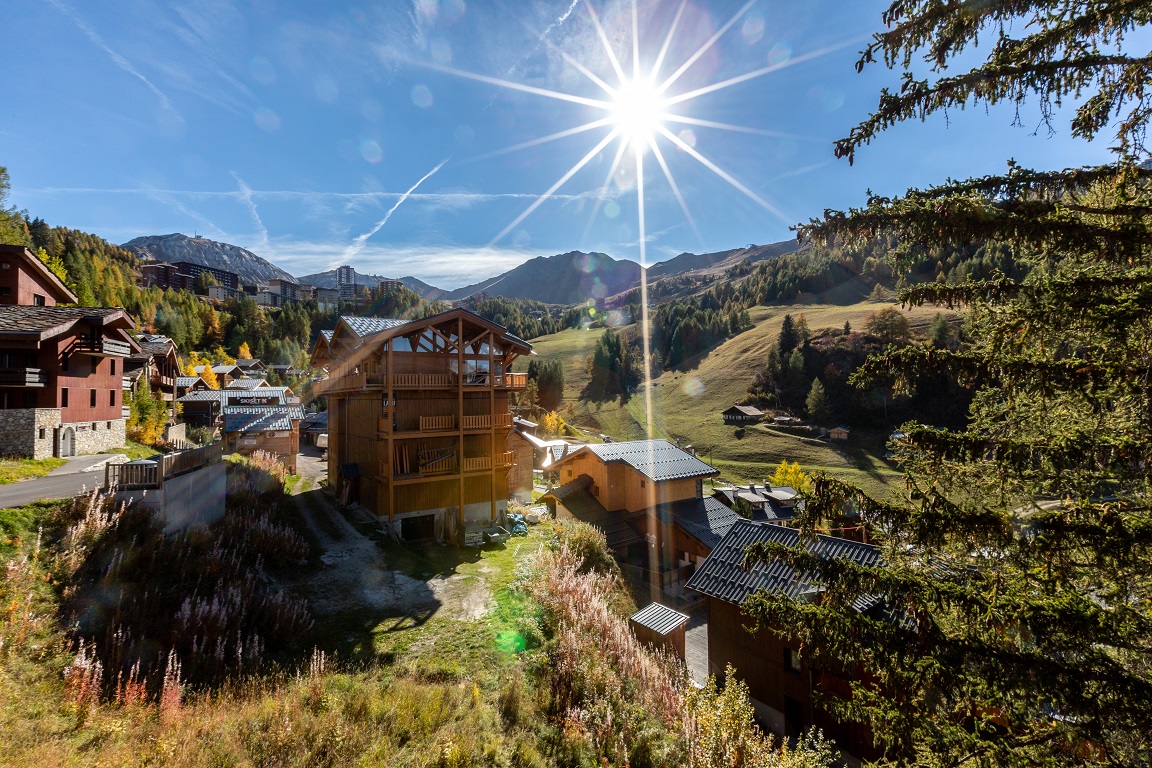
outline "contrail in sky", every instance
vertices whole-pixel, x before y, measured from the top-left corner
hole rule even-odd
[[[162,91],[120,54],[114,50],[72,9],[59,0],[48,0],[51,4],[71,19],[76,25],[94,44],[105,52],[118,67],[143,82],[158,98],[162,107],[167,110],[172,110],[171,101]]]
[[[252,191],[240,177],[232,170],[231,174],[237,182],[240,188],[241,198],[249,212],[255,226],[260,237],[260,248],[265,249],[270,248],[270,242],[268,232],[261,219],[253,199],[253,195]]]
[[[451,156],[448,157],[421,178],[404,193],[397,200],[380,221],[369,231],[356,237],[341,256],[346,262],[358,254],[364,247],[368,239],[375,235],[388,221],[397,208],[426,180],[437,172],[447,163]]]

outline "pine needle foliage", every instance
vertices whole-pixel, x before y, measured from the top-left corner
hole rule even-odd
[[[909,424],[894,447],[907,479],[902,498],[878,500],[833,479],[817,477],[799,523],[808,536],[851,503],[861,512],[884,551],[884,567],[869,570],[777,546],[748,553],[749,560],[780,559],[808,573],[827,587],[820,602],[801,604],[761,594],[747,608],[756,620],[801,641],[815,656],[873,672],[874,682],[855,685],[852,699],[825,702],[843,717],[869,724],[892,763],[929,766],[1074,765],[1146,765],[1152,762],[1152,518],[1148,469],[1152,464],[1152,179],[1144,138],[1151,107],[1152,58],[1126,51],[1128,38],[1152,23],[1152,2],[1003,0],[978,3],[896,0],[882,17],[886,28],[862,54],[858,69],[878,59],[906,70],[922,55],[937,77],[929,82],[906,72],[899,93],[883,92],[877,111],[836,144],[836,155],[848,158],[897,122],[971,104],[1038,102],[1046,121],[1064,101],[1078,101],[1071,132],[1088,139],[1114,129],[1114,163],[1091,168],[1036,172],[1009,163],[1007,173],[916,190],[892,199],[872,194],[863,208],[830,212],[798,229],[802,239],[852,245],[884,239],[897,244],[888,258],[896,271],[906,270],[927,251],[976,243],[1007,245],[1020,269],[978,280],[917,285],[902,294],[905,305],[935,304],[966,310],[965,344],[891,348],[855,373],[857,383],[887,382],[905,390],[925,376],[947,376],[975,391],[966,429],[950,432]],[[884,596],[891,611],[886,620],[864,617],[851,604],[864,594]],[[959,75],[946,71],[962,52],[969,63],[974,49],[983,59]]]

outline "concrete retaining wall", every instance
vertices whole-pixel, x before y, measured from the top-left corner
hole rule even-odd
[[[226,463],[221,462],[166,480],[160,489],[141,491],[123,491],[116,494],[118,500],[137,500],[160,513],[165,521],[165,532],[173,532],[196,526],[206,526],[220,519],[225,513],[226,475]]]

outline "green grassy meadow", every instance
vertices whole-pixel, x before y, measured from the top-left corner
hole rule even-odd
[[[847,305],[817,303],[751,308],[753,328],[674,369],[663,372],[648,385],[644,385],[626,402],[589,403],[578,398],[589,379],[585,363],[603,329],[573,329],[532,340],[533,349],[543,359],[561,359],[565,375],[564,419],[585,431],[592,440],[602,433],[619,440],[646,438],[646,396],[650,393],[653,414],[651,435],[693,445],[701,457],[721,470],[724,481],[761,481],[782,461],[797,462],[807,471],[822,471],[855,483],[870,493],[883,495],[898,486],[900,476],[885,459],[887,432],[854,431],[846,446],[785,434],[762,424],[740,429],[723,424],[721,412],[747,394],[747,387],[778,336],[784,315],[803,315],[810,329],[842,328],[846,321],[861,329],[868,315],[891,304],[859,300]],[[914,330],[923,330],[938,309],[931,307],[906,311]]]

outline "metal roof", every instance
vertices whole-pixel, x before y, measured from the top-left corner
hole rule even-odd
[[[301,421],[306,417],[302,406],[225,406],[224,411],[224,432],[286,431],[291,430],[293,421]]]
[[[192,386],[198,381],[202,381],[201,377],[197,376],[180,376],[176,377],[176,387],[184,387],[184,388]]]
[[[569,453],[564,460],[580,453],[584,450],[589,450],[606,463],[624,462],[655,482],[661,482],[680,479],[708,477],[718,475],[719,471],[692,455],[665,440],[642,440],[588,445],[582,449]]]
[[[700,499],[688,499],[670,504],[671,520],[687,533],[709,548],[714,549],[737,521],[744,519],[739,514],[716,499],[711,497]]]
[[[354,316],[341,316],[340,320],[355,335],[360,338],[404,325],[409,321],[385,318]],[[331,336],[326,336],[327,340],[331,342]]]
[[[227,393],[223,390],[217,390],[208,389],[204,390],[199,390],[191,391],[176,399],[179,402],[189,402],[212,401],[224,402],[223,401]]]
[[[254,389],[268,386],[267,382],[264,378],[254,377],[243,377],[232,381],[224,388],[229,389]]]
[[[630,621],[655,632],[660,635],[665,635],[669,634],[685,624],[690,620],[689,616],[658,603],[652,603],[630,617]]]
[[[758,563],[746,571],[741,565],[745,551],[751,545],[764,542],[775,542],[791,547],[806,546],[808,550],[819,557],[831,559],[846,559],[864,566],[880,565],[879,549],[873,545],[822,535],[811,541],[803,543],[797,530],[778,525],[738,520],[684,586],[709,597],[740,605],[752,594],[763,590],[797,599],[807,599],[823,590],[821,585],[796,572],[793,568],[775,560],[765,563]],[[865,594],[855,601],[853,607],[862,612],[880,605],[880,599]]]
[[[321,330],[321,335],[326,341],[330,342],[332,339],[335,330]]]
[[[734,405],[724,411],[723,414],[736,413],[742,414],[746,416],[764,416],[763,412],[758,408],[751,406]]]

